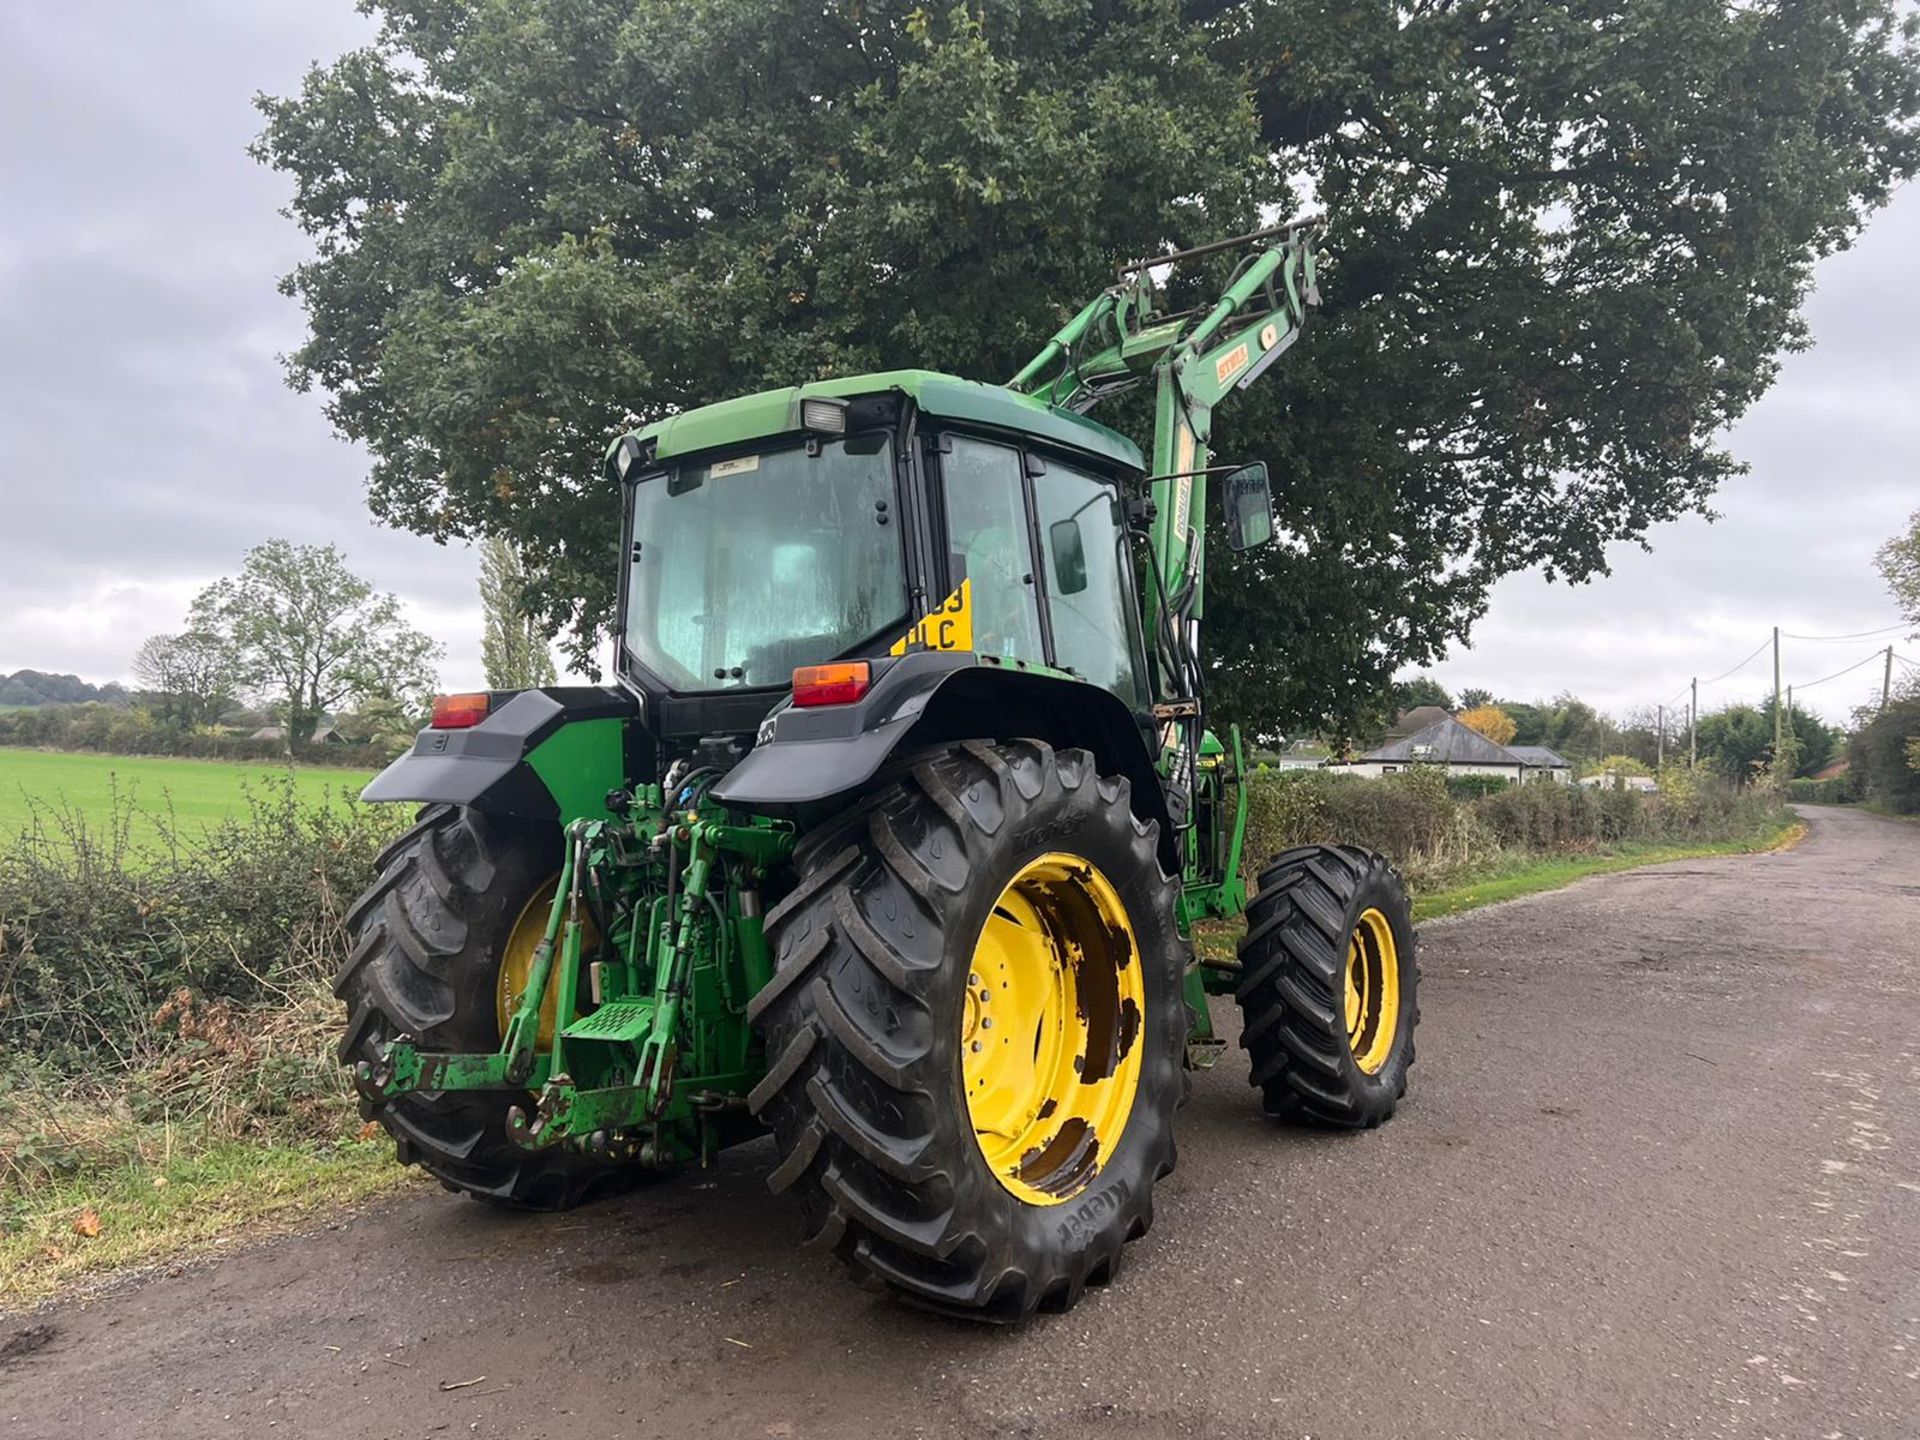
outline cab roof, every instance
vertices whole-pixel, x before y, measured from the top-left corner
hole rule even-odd
[[[697,452],[801,431],[801,401],[817,397],[848,397],[897,391],[911,397],[923,412],[937,417],[1027,433],[1050,443],[1137,470],[1145,469],[1141,452],[1131,440],[1102,424],[1007,388],[925,370],[895,370],[839,378],[761,392],[701,407],[654,423],[631,433],[641,442],[655,441],[657,458],[665,460]]]

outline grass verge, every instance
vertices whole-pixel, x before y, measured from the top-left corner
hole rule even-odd
[[[1476,908],[1560,888],[1587,877],[1687,859],[1766,852],[1788,848],[1806,834],[1805,822],[1789,820],[1756,837],[1740,840],[1686,844],[1628,843],[1594,854],[1560,857],[1501,868],[1449,886],[1415,895],[1415,920],[1437,919]]]
[[[8,1218],[0,1232],[0,1312],[21,1311],[107,1273],[161,1264],[171,1265],[218,1250],[233,1239],[254,1239],[295,1230],[342,1206],[419,1180],[394,1162],[392,1144],[383,1134],[378,1139],[350,1141],[331,1148],[231,1143],[157,1164],[131,1163],[118,1170],[68,1179],[34,1196],[30,1212]]]
[[[143,1061],[89,1081],[19,1066],[0,1078],[0,1313],[22,1310],[117,1270],[179,1263],[232,1242],[296,1230],[345,1205],[418,1179],[394,1162],[392,1143],[378,1127],[364,1125],[332,1048],[340,1026],[337,1005],[323,983],[311,977],[275,1006],[242,1011],[220,1002],[196,1006],[183,991],[165,1006]]]

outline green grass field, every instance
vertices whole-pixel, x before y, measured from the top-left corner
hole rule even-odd
[[[111,819],[116,795],[133,810],[129,836],[136,845],[158,838],[167,824],[188,833],[245,810],[247,791],[291,774],[298,792],[315,803],[340,803],[347,794],[356,795],[371,777],[370,772],[320,767],[279,767],[263,764],[45,751],[0,747],[0,845],[30,826],[34,811],[78,813],[91,827],[104,827]]]

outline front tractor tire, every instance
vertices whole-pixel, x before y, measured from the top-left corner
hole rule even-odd
[[[490,1052],[501,1045],[502,986],[528,954],[544,921],[561,850],[559,827],[526,824],[460,807],[440,805],[425,809],[418,822],[380,855],[376,880],[346,915],[352,949],[333,986],[348,1008],[348,1025],[338,1053],[345,1065],[381,1060],[383,1045],[405,1033],[427,1051]],[[626,1186],[633,1171],[559,1147],[529,1152],[510,1139],[506,1124],[509,1107],[531,1103],[521,1091],[414,1091],[362,1110],[389,1130],[400,1162],[420,1165],[450,1189],[518,1208],[562,1210]]]
[[[1410,903],[1402,880],[1383,857],[1356,847],[1306,846],[1276,855],[1260,873],[1238,954],[1242,969],[1236,997],[1244,1015],[1240,1044],[1251,1056],[1251,1084],[1262,1091],[1266,1111],[1283,1120],[1335,1128],[1373,1128],[1391,1117],[1405,1093],[1419,1014],[1417,998],[1418,969]]]
[[[1176,930],[1177,883],[1159,869],[1157,827],[1133,814],[1127,781],[1100,774],[1089,753],[1019,742],[973,742],[919,757],[900,777],[801,841],[796,888],[767,916],[777,973],[748,1012],[765,1039],[769,1070],[749,1102],[775,1132],[780,1159],[769,1186],[798,1195],[809,1239],[916,1304],[968,1318],[1015,1322],[1040,1309],[1063,1310],[1116,1273],[1123,1245],[1150,1227],[1153,1184],[1174,1165],[1172,1114],[1183,1093],[1185,947]]]

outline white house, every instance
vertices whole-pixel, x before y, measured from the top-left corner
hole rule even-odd
[[[1499,745],[1450,716],[1445,715],[1411,734],[1390,741],[1349,764],[1330,764],[1327,768],[1350,774],[1375,777],[1425,765],[1444,766],[1448,775],[1494,775],[1512,782],[1544,780],[1564,784],[1571,783],[1572,767],[1567,760],[1543,746],[1508,747]]]

